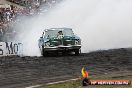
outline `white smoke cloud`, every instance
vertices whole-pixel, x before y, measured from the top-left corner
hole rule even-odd
[[[37,42],[42,33],[42,32],[45,28],[56,27],[68,27],[73,28],[76,34],[80,36],[82,40],[82,50],[83,52],[87,52],[102,49],[120,48],[131,47],[132,45],[132,40],[131,42],[132,34],[131,36],[132,28],[132,0],[64,0],[64,1],[60,3],[45,14],[42,14],[29,19],[30,18],[26,18],[26,20],[20,25],[18,27],[23,33],[21,39],[24,43],[25,51],[24,49],[25,55],[34,55],[32,56],[40,55],[39,48],[38,50]]]

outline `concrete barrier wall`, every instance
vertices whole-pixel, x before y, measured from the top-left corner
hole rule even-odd
[[[18,55],[22,55],[22,50],[23,46],[22,48],[22,43],[6,42],[0,42],[0,56],[5,56]]]

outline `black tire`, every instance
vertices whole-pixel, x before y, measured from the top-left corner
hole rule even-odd
[[[76,49],[75,51],[75,55],[80,55],[81,51],[81,49]]]
[[[44,49],[42,45],[42,48],[41,55],[46,56],[47,56],[47,53]]]
[[[49,54],[47,52],[43,50],[43,56],[45,57]]]

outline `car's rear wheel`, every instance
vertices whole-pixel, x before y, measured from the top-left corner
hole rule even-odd
[[[76,49],[75,51],[75,55],[80,55],[81,53],[81,49]]]

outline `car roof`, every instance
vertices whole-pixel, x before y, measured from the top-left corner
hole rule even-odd
[[[50,31],[55,30],[72,30],[72,28],[49,28],[51,29],[46,29],[43,31],[49,31],[52,30]]]

